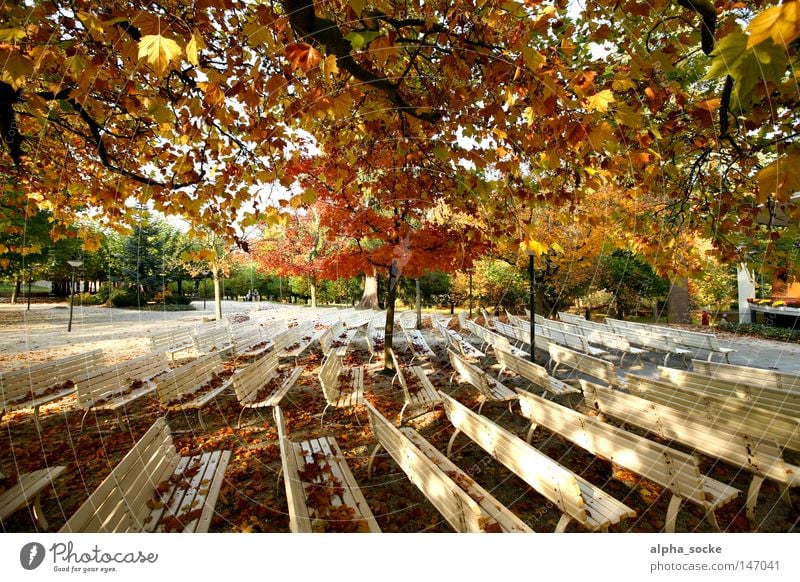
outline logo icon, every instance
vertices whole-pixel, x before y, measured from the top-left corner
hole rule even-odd
[[[42,563],[45,557],[45,549],[43,545],[37,542],[30,542],[23,546],[20,552],[20,562],[23,568],[27,570],[33,570],[39,567]]]

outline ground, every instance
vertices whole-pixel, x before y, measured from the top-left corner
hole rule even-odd
[[[79,434],[81,414],[71,398],[42,409],[42,432],[38,435],[29,410],[7,413],[2,420],[0,469],[6,476],[60,463],[69,469],[44,495],[43,507],[52,529],[58,530],[159,415],[165,414],[154,397],[128,409],[129,428],[119,431],[113,415],[101,413],[90,419],[84,434]],[[241,409],[233,395],[221,396],[203,413],[209,430],[199,428],[194,412],[168,414],[180,454],[217,449],[234,450],[211,527],[211,532],[288,532],[289,528],[284,485],[278,480],[280,454],[271,413],[248,411],[244,417],[249,426],[237,430],[234,425]],[[55,304],[34,304],[29,312],[22,306],[0,305],[0,371],[101,347],[110,364],[147,353],[149,333],[177,326],[201,325],[211,311],[169,312],[141,312],[93,307],[77,308],[71,334],[67,332],[68,308]],[[383,532],[448,532],[451,528],[388,457],[380,456],[374,476],[367,480],[367,460],[374,443],[363,408],[355,415],[341,411],[328,412],[321,430],[319,416],[325,404],[316,376],[321,357],[318,346],[314,346],[298,361],[306,370],[282,404],[291,438],[298,439],[325,434],[334,434]],[[638,516],[610,528],[617,532],[656,532],[662,528],[669,498],[656,486],[584,452],[539,428],[532,441],[537,448],[636,510]],[[560,515],[551,504],[462,435],[455,442],[453,461],[538,532],[552,532]],[[402,392],[381,371],[381,357],[371,363],[361,334],[346,355],[346,365],[366,365],[367,398],[389,419],[396,422],[402,403]],[[738,499],[716,512],[724,531],[739,532],[752,531],[744,516],[744,496],[750,477],[712,459],[702,459],[704,473],[744,491]],[[769,532],[800,531],[797,494],[792,509],[779,502],[777,485],[766,481],[757,506],[758,530]],[[800,367],[797,346],[727,336],[722,343],[737,346],[737,363],[755,363],[769,356],[780,369]],[[438,356],[426,364],[433,384],[471,407],[478,403],[475,391],[458,382],[449,383],[449,371],[441,339],[427,326],[422,332]],[[410,424],[441,451],[445,450],[453,430],[440,410],[413,419]],[[503,406],[486,405],[482,413],[524,438],[528,422]],[[679,515],[677,532],[711,531],[694,505],[685,505]],[[36,531],[33,517],[23,509],[1,525],[6,532]],[[661,359],[656,356],[627,371],[652,374]],[[411,357],[399,332],[395,339],[399,359],[407,364]],[[245,313],[254,304],[226,302],[225,311]],[[505,376],[502,381],[510,386],[525,387],[516,378]],[[560,401],[567,406],[581,406],[578,398]],[[496,376],[491,356],[484,364]],[[573,523],[567,531],[580,531]],[[795,465],[799,459],[786,456]]]

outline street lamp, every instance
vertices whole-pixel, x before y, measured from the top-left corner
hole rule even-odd
[[[535,282],[534,259],[534,252],[530,247],[526,248],[526,253],[529,258],[530,301],[530,333],[531,337],[530,350],[530,360],[535,363],[535,311],[534,307],[535,303]]]
[[[71,332],[71,329],[73,317],[74,297],[75,281],[75,269],[80,267],[83,265],[83,261],[79,260],[70,260],[66,262],[72,267],[70,302],[70,308],[68,328],[68,332]]]

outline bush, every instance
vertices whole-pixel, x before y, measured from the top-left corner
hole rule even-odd
[[[168,295],[165,299],[164,303],[168,305],[190,305],[192,300],[191,297],[179,295]]]
[[[86,306],[101,305],[105,304],[105,299],[101,297],[99,293],[98,294],[84,293],[76,294],[74,301],[76,305],[82,305]]]
[[[759,324],[739,323],[737,324],[731,323],[722,326],[727,331],[747,335],[751,335],[768,339],[786,341],[790,341],[794,343],[800,343],[800,330],[770,325]]]
[[[136,291],[128,289],[119,289],[111,291],[109,298],[109,302],[115,307],[136,307],[145,302],[140,300]]]

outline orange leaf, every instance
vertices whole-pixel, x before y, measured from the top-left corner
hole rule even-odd
[[[300,68],[305,73],[319,64],[321,60],[321,54],[313,47],[304,43],[292,43],[285,48],[285,55],[291,64],[293,70]]]

